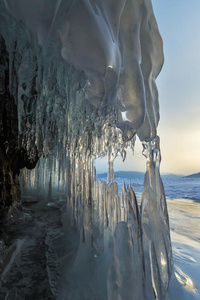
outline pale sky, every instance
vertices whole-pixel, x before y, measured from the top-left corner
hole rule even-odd
[[[161,170],[162,173],[189,174],[200,172],[200,0],[153,0],[154,11],[158,24],[161,35],[163,39],[165,60],[164,66],[157,80],[157,84],[159,93],[160,111],[161,119],[157,130],[161,140],[161,151],[162,155]],[[145,159],[141,153],[142,147],[138,141],[134,157],[129,153],[124,165],[119,157],[115,163],[115,170],[121,170],[144,171],[145,165]],[[100,160],[97,164],[97,171],[101,172],[106,170],[106,160]]]
[[[160,110],[161,118],[158,130],[161,139],[162,161],[162,171],[165,172],[185,174],[200,172],[200,0],[153,0],[154,10],[161,34],[163,38],[164,46],[165,63],[163,69],[158,77],[157,82],[160,97]]]

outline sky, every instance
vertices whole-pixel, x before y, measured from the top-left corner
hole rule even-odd
[[[169,173],[186,175],[194,173],[200,172],[200,0],[152,0],[155,15],[162,38],[163,37],[165,62],[162,70],[157,79],[157,85],[159,93],[160,113],[161,118],[158,128],[158,134],[161,140],[161,153],[162,157],[161,166],[161,173]],[[129,150],[124,164],[120,158],[117,158],[114,165],[116,170],[145,171],[145,158],[141,155],[142,147],[139,141],[136,144],[134,157]],[[96,162],[97,172],[101,172],[105,171],[106,165],[106,158]]]
[[[162,161],[161,171],[168,173],[188,174],[200,172],[200,72],[200,0],[153,0],[154,11],[162,38],[164,43],[164,48],[165,64],[157,80],[160,101],[160,112],[161,118],[158,130],[161,139]]]

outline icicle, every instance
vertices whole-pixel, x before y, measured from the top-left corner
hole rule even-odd
[[[49,184],[48,195],[48,200],[51,201],[52,199],[52,175],[50,174]]]
[[[109,150],[107,158],[108,162],[107,161],[108,166],[107,177],[107,183],[111,183],[115,178],[114,173],[113,163],[113,159],[111,150]]]

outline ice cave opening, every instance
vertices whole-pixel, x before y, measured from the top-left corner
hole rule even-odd
[[[170,286],[174,284],[173,263],[166,198],[159,170],[161,159],[159,141],[156,130],[159,120],[158,94],[155,81],[162,67],[163,59],[162,42],[154,15],[151,0],[93,0],[48,0],[5,0],[0,2],[0,46],[1,58],[0,62],[1,136],[0,158],[1,164],[1,197],[0,201],[2,230],[0,244],[1,258],[1,299],[11,299],[107,300],[164,300],[171,299]],[[113,162],[118,154],[125,160],[127,147],[134,149],[136,134],[143,145],[143,153],[146,158],[146,171],[141,203],[139,205],[131,184],[124,186],[120,195],[114,178]],[[108,167],[106,182],[96,178],[94,162],[97,157],[107,157]]]

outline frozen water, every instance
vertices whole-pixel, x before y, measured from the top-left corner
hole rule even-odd
[[[15,98],[18,108],[19,130],[19,147],[26,149],[30,160],[39,155],[40,159],[35,169],[31,171],[26,169],[21,172],[21,185],[23,193],[30,193],[46,195],[46,201],[40,205],[59,207],[60,203],[53,203],[52,195],[56,192],[66,192],[67,202],[62,209],[62,227],[46,235],[46,243],[48,247],[46,256],[49,284],[55,299],[105,299],[138,300],[169,299],[169,287],[173,272],[173,264],[168,215],[165,194],[159,171],[160,163],[160,153],[159,138],[156,131],[159,119],[158,95],[155,81],[162,67],[163,61],[162,41],[157,26],[150,0],[140,1],[125,0],[116,2],[112,0],[55,1],[5,0],[0,5],[1,13],[0,17],[1,33],[5,40],[9,58],[10,91]],[[131,185],[124,185],[120,197],[118,191],[118,186],[114,179],[113,161],[119,153],[125,160],[128,145],[134,150],[135,137],[136,133],[143,143],[146,166],[144,188],[140,207]],[[96,157],[106,157],[108,161],[107,183],[97,179],[94,164]]]
[[[62,1],[50,0],[47,5],[45,1],[9,0],[4,0],[7,10],[18,19],[23,20],[38,39],[39,44],[43,45],[48,43],[49,35],[53,36],[59,46],[63,59],[85,73],[87,77],[87,81],[85,85],[85,96],[87,100],[97,107],[111,103],[116,109],[118,127],[122,128],[128,138],[132,137],[137,130],[141,140],[151,140],[156,137],[156,129],[159,120],[158,95],[155,80],[161,69],[163,62],[162,41],[158,29],[150,0],[140,1],[125,0],[117,2],[110,0],[96,0],[92,2],[88,0],[80,1]],[[28,78],[23,78],[27,88],[26,97],[30,84],[30,80],[36,68],[36,60],[30,69]],[[23,55],[22,63],[26,64],[29,55],[27,51]],[[20,49],[23,53],[23,45],[17,45]],[[52,81],[47,80],[49,88]],[[37,54],[38,49],[36,49],[35,57],[39,58]],[[41,63],[37,69],[41,72]],[[53,43],[48,48],[55,48]],[[54,70],[49,70],[48,77]],[[8,23],[14,23],[10,19]],[[8,33],[12,35],[14,31]]]

